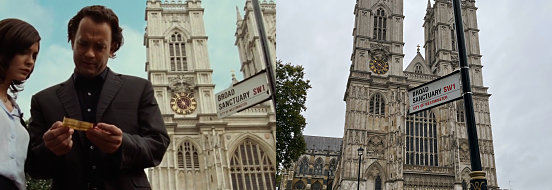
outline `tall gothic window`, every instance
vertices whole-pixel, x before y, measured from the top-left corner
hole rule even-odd
[[[239,146],[231,157],[230,166],[230,170],[232,181],[233,190],[252,190],[275,189],[275,169],[268,155],[265,151],[263,151],[259,145],[249,139],[248,139]]]
[[[334,170],[335,172],[336,166],[337,164],[336,159],[333,159],[330,161],[329,172],[328,176],[333,176],[335,175]]]
[[[198,170],[200,169],[199,164],[199,160],[197,150],[193,145],[193,144],[187,141],[182,144],[179,148],[178,153],[178,167],[187,169]]]
[[[382,184],[381,177],[378,175],[375,180],[375,188],[373,189],[378,190],[382,190]]]
[[[309,163],[308,160],[305,156],[301,161],[300,165],[299,174],[305,175],[309,175],[308,174]]]
[[[383,98],[384,97],[379,94],[376,94],[371,98],[369,107],[370,111],[370,113],[378,115],[385,115],[385,103]]]
[[[175,32],[170,36],[169,49],[170,63],[171,71],[187,71],[188,69],[187,61],[185,44],[185,40],[181,34],[177,32]]]
[[[465,111],[464,104],[463,100],[461,100],[456,102],[457,106],[457,122],[465,122]]]
[[[437,122],[434,113],[428,110],[424,110],[426,111],[419,112],[413,115],[408,115],[406,123],[406,155],[405,164],[412,165],[439,166],[438,165],[437,138]]]
[[[422,65],[419,63],[418,62],[415,66],[415,73],[421,73],[419,74],[423,73],[422,69]]]
[[[465,180],[463,180],[462,183],[462,190],[468,190],[467,184]]]
[[[324,166],[323,162],[321,158],[318,158],[316,161],[315,169],[314,174],[314,175],[318,175],[320,176],[324,174],[322,174],[323,172]]]
[[[454,25],[451,30],[451,39],[452,51],[456,51],[457,50],[457,46],[455,34]]]
[[[379,8],[374,16],[374,29],[373,38],[379,40],[386,40],[386,20],[385,11],[381,8]]]

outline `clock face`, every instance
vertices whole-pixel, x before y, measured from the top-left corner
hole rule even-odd
[[[386,59],[379,57],[373,57],[371,61],[370,62],[370,68],[374,73],[379,74],[385,74],[389,69],[389,65]]]
[[[192,94],[185,93],[181,92],[183,93],[174,93],[172,97],[170,102],[172,110],[176,113],[181,115],[185,115],[193,113],[195,111],[197,103]]]

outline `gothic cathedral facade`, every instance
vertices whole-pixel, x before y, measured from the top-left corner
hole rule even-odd
[[[466,190],[469,184],[470,160],[463,104],[460,100],[411,115],[408,112],[408,90],[419,85],[458,70],[457,44],[455,35],[452,0],[435,0],[433,6],[429,1],[424,19],[425,57],[419,52],[404,71],[403,68],[403,33],[404,9],[403,0],[358,0],[355,7],[354,48],[351,58],[352,62],[344,100],[346,104],[346,117],[341,156],[332,189],[341,190],[357,189],[357,177],[359,173],[359,156],[356,150],[363,146],[365,150],[361,160],[360,177],[360,190],[415,190],[419,189]],[[478,137],[482,165],[488,181],[488,189],[498,189],[490,117],[488,87],[483,86],[481,57],[479,44],[475,0],[462,0],[462,13],[473,94]]]
[[[213,69],[209,60],[208,47],[208,37],[205,32],[204,11],[200,0],[147,0],[145,15],[147,24],[144,40],[147,55],[146,70],[148,78],[153,84],[156,99],[159,105],[171,142],[161,163],[156,167],[147,170],[149,179],[153,190],[202,190],[206,189],[221,190],[269,189],[275,189],[276,150],[275,145],[276,120],[274,110],[270,103],[263,103],[223,119],[217,119],[214,86],[212,78]],[[235,44],[238,48],[242,72],[246,78],[264,69],[262,55],[251,0],[244,0],[244,18],[238,13]],[[264,1],[260,4],[263,9],[264,22],[269,38],[272,55],[275,55],[275,18],[276,4]],[[236,78],[229,79],[228,86],[237,82]]]

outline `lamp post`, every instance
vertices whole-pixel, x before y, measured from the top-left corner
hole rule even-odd
[[[357,182],[357,190],[360,190],[360,178],[361,162],[361,158],[363,154],[364,149],[362,147],[358,147],[360,148],[356,151],[358,151],[359,159],[359,166]]]
[[[486,172],[482,171],[478,138],[473,103],[469,70],[465,40],[461,9],[461,4],[460,0],[452,0],[454,13],[453,11],[454,16],[458,49],[458,54],[461,76],[463,97],[465,109],[466,122],[469,145],[469,149],[472,171],[470,174],[470,189],[487,190],[488,183],[485,177]]]

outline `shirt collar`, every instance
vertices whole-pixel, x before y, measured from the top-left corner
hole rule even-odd
[[[107,66],[99,75],[94,78],[99,77],[102,79],[102,81],[105,80],[106,77],[109,69]],[[73,80],[75,80],[76,82],[77,78],[79,78],[83,77],[81,74],[80,76],[76,70],[75,68],[73,75]]]

